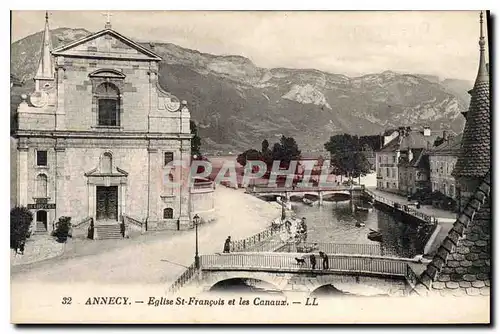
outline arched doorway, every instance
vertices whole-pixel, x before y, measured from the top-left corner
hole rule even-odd
[[[36,212],[36,232],[47,232],[47,211],[43,210],[40,210]]]

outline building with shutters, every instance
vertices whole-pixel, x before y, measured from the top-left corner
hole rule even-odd
[[[105,29],[64,46],[52,49],[48,18],[46,14],[40,61],[35,77],[35,91],[24,98],[17,111],[18,126],[14,134],[17,144],[16,202],[33,210],[37,231],[50,233],[60,216],[70,216],[74,227],[86,229],[91,225],[118,225],[125,221],[150,230],[184,227],[190,225],[190,195],[187,181],[187,169],[166,166],[173,160],[189,165],[191,144],[190,115],[186,102],[182,102],[159,85],[158,79],[160,56],[111,29],[110,21],[106,23]],[[170,187],[165,180],[175,181],[183,186]]]

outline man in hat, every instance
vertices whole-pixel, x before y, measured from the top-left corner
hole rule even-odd
[[[231,238],[229,235],[225,241],[224,246],[223,253],[230,253],[230,250]]]

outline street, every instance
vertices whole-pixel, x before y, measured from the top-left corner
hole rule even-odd
[[[179,232],[162,232],[163,238],[156,236],[150,239],[145,235],[137,239],[115,240],[126,245],[104,250],[96,254],[82,255],[77,253],[68,258],[50,260],[33,265],[23,270],[13,270],[12,277],[13,284],[23,282],[90,282],[106,284],[119,283],[144,283],[148,284],[161,283],[171,283],[194,261],[195,239],[194,230]],[[235,240],[252,235],[266,228],[275,217],[279,216],[280,211],[278,207],[246,194],[241,190],[229,189],[219,185],[215,191],[216,211],[217,221],[208,224],[199,226],[199,248],[200,254],[209,254],[222,251],[224,240],[230,235]],[[101,241],[91,241],[97,244]]]

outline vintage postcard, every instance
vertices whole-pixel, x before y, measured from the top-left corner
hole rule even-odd
[[[331,324],[490,323],[492,195],[490,80],[490,11],[209,11],[11,11],[11,137],[11,205],[10,218],[11,322],[18,324],[43,323],[158,323]]]

